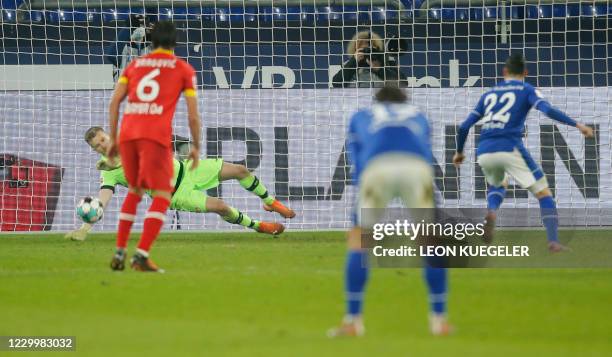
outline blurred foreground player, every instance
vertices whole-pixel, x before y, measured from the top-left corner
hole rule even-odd
[[[519,185],[534,194],[539,201],[542,222],[546,229],[549,251],[558,252],[568,249],[558,242],[558,218],[555,201],[543,171],[533,159],[523,144],[522,139],[528,112],[534,107],[552,119],[570,126],[576,127],[587,138],[593,136],[593,129],[585,125],[578,123],[559,110],[551,106],[534,87],[524,81],[527,74],[524,57],[520,54],[514,54],[508,58],[503,70],[504,80],[483,94],[476,107],[460,127],[457,140],[457,151],[454,156],[453,161],[457,166],[461,164],[465,157],[463,153],[464,145],[470,128],[478,122],[482,126],[476,154],[478,163],[481,167],[488,184],[487,202],[488,210],[485,229],[485,240],[491,241],[496,219],[496,213],[504,199],[507,185],[506,174],[511,175]]]
[[[151,272],[162,272],[149,257],[149,252],[163,225],[173,189],[173,154],[171,146],[172,120],[180,94],[184,94],[187,103],[189,126],[193,143],[189,156],[192,171],[197,169],[199,161],[200,137],[200,120],[197,106],[195,73],[193,67],[173,54],[173,50],[176,45],[176,29],[173,23],[166,21],[156,23],[151,32],[151,38],[154,49],[152,53],[133,60],[126,68],[119,79],[109,107],[110,134],[111,141],[107,154],[111,162],[120,154],[128,185],[129,191],[122,205],[119,221],[116,250],[111,262],[111,269],[116,270],[123,270],[126,257],[126,248],[131,228],[136,216],[138,205],[146,188],[151,191],[153,201],[145,217],[143,231],[137,250],[131,261],[132,268],[138,271]],[[124,110],[120,136],[118,136],[119,106],[127,96],[128,100]]]
[[[222,181],[231,180],[237,180],[243,188],[259,197],[262,201],[264,210],[277,212],[285,218],[292,218],[296,215],[293,210],[285,206],[272,195],[268,191],[264,184],[243,165],[235,164],[226,162],[222,159],[202,159],[196,170],[191,170],[191,160],[179,160],[175,158],[173,162],[174,169],[173,184],[173,192],[169,208],[178,211],[201,213],[215,213],[228,223],[240,225],[258,232],[276,235],[284,232],[284,226],[280,223],[260,221],[251,218],[246,214],[231,206],[221,199],[207,196],[206,191],[219,186]],[[107,207],[115,191],[115,185],[128,187],[128,183],[120,160],[115,160],[115,166],[110,166],[105,156],[110,142],[110,136],[100,127],[90,127],[85,134],[85,140],[95,152],[102,156],[95,166],[100,172],[101,187],[98,193],[98,197],[103,207]],[[81,227],[66,234],[66,238],[79,241],[85,240],[93,225],[89,223],[83,223]]]
[[[394,87],[386,86],[376,93],[377,103],[370,109],[359,111],[352,116],[349,126],[347,144],[349,159],[353,169],[353,179],[359,189],[358,203],[354,217],[353,227],[348,233],[348,252],[345,270],[346,314],[340,326],[328,331],[329,337],[352,336],[360,336],[365,332],[362,314],[364,292],[369,270],[367,252],[361,247],[361,231],[372,227],[371,217],[366,218],[362,210],[385,208],[392,199],[399,197],[407,208],[417,209],[421,212],[434,209],[432,153],[430,141],[430,126],[425,116],[414,106],[406,103],[407,99],[403,91]],[[426,264],[425,271],[425,279],[429,288],[431,308],[430,321],[430,330],[435,335],[447,335],[450,330],[446,317],[447,272],[445,268],[433,268]]]

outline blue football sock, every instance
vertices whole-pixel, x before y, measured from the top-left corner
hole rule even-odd
[[[547,238],[549,242],[558,241],[558,216],[555,202],[552,196],[547,196],[539,199],[539,201],[541,212],[541,218],[546,230]]]
[[[494,211],[498,210],[502,203],[505,197],[506,190],[504,186],[497,187],[490,185],[488,190],[487,197],[487,206],[490,211]]]
[[[428,265],[426,265],[424,269],[424,275],[428,287],[431,312],[438,314],[444,314],[446,311],[447,278],[447,268],[433,268]]]
[[[353,316],[360,315],[362,312],[363,298],[363,293],[368,276],[367,253],[361,250],[353,250],[348,252],[345,273],[345,283],[347,306],[347,314]]]

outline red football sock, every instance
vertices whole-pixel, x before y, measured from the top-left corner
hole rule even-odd
[[[154,198],[150,208],[145,217],[143,232],[140,241],[138,245],[138,249],[147,252],[150,250],[151,246],[157,237],[164,223],[166,215],[166,211],[171,202],[166,199],[158,196]]]
[[[129,191],[124,201],[120,213],[119,217],[119,221],[117,237],[117,248],[126,248],[132,226],[135,219],[138,205],[141,200],[141,196],[139,196]]]

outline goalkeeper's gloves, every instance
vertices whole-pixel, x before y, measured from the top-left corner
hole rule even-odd
[[[66,239],[69,239],[75,241],[83,241],[86,239],[88,232],[92,229],[92,225],[87,223],[83,223],[80,228],[67,233],[65,236]]]

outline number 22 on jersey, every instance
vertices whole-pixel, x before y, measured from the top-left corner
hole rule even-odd
[[[511,115],[509,112],[515,103],[516,101],[516,95],[512,92],[507,92],[499,96],[495,93],[488,94],[484,99],[485,112],[480,122],[483,124],[483,129],[490,128],[503,128],[510,119]],[[503,104],[503,106],[494,112],[493,110],[498,103]]]

